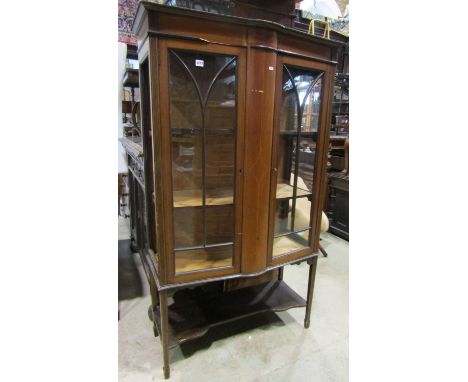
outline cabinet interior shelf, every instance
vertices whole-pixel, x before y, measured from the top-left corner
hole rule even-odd
[[[173,203],[174,208],[189,207],[198,207],[202,206],[202,192],[199,190],[180,190],[173,192],[174,196]],[[208,190],[206,193],[206,205],[210,206],[229,205],[233,204],[232,188],[220,188],[213,190]],[[276,195],[276,199],[289,199],[293,197],[293,193],[294,187],[288,184],[282,183],[277,185]],[[304,197],[312,195],[310,191],[302,189],[298,187],[296,197]]]
[[[171,131],[173,136],[182,135],[197,135],[202,133],[202,129],[198,128],[172,128]],[[235,133],[233,128],[206,128],[205,131],[208,135],[227,135]]]
[[[174,191],[174,207],[178,208],[181,207],[193,207],[202,206],[202,194],[201,190],[181,190],[179,191]],[[218,188],[214,190],[207,190],[206,195],[206,205],[210,206],[219,205],[228,205],[233,204],[233,188]]]
[[[301,135],[302,138],[308,137],[312,137],[314,138],[317,136],[318,132],[316,131],[301,131],[300,135]],[[298,135],[298,132],[296,131],[280,131],[280,135],[283,136],[290,136],[294,137]]]
[[[283,235],[275,236],[276,243],[273,247],[273,253],[272,251],[273,258],[289,253],[297,251],[303,249],[308,246],[307,238],[299,235],[303,234],[307,234],[309,230],[304,230],[299,232],[293,232],[287,235]]]
[[[288,184],[282,183],[281,183],[277,185],[276,195],[276,199],[289,199],[293,197],[293,195],[294,187]],[[297,186],[297,191],[296,196],[299,197],[303,197],[313,195],[310,191],[302,189],[298,187]]]
[[[222,324],[264,312],[271,311],[278,312],[293,308],[306,306],[306,301],[283,281],[277,280],[224,293],[214,292],[209,293],[201,287],[179,290],[173,296],[174,301],[168,308],[168,348],[174,348],[183,343],[204,336],[210,328]],[[157,327],[159,333],[161,333],[161,322],[159,309],[151,309],[150,314]]]
[[[208,248],[199,248],[177,251],[175,259],[177,272],[182,273],[204,270],[227,267],[232,266],[232,257],[231,252],[225,250],[228,246],[232,248],[233,243],[229,243],[226,245],[212,246]]]

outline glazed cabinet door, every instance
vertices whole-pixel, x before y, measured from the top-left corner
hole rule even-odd
[[[325,151],[323,147],[325,143],[324,136],[327,132],[329,96],[328,85],[331,72],[327,65],[296,58],[279,56],[275,98],[275,113],[272,158],[272,172],[270,192],[269,247],[269,256],[270,264],[279,264],[306,256],[317,250],[317,226],[320,221],[320,197]]]
[[[242,49],[187,42],[163,40],[160,45],[162,129],[166,129],[168,156],[165,160],[169,176],[165,185],[170,195],[170,225],[164,227],[170,238],[170,251],[166,257],[168,281],[179,282],[231,274],[239,271],[240,243],[240,216],[242,201],[242,183],[237,174],[241,173],[242,161],[243,110],[245,58]]]

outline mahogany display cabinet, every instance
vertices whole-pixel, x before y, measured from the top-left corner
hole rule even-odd
[[[137,37],[140,75],[143,171],[131,171],[144,187],[145,240],[140,240],[139,249],[151,290],[152,304],[149,311],[156,336],[160,336],[163,348],[164,376],[169,378],[169,349],[206,333],[210,327],[265,311],[280,311],[295,307],[306,307],[304,326],[309,327],[311,306],[318,251],[321,212],[323,207],[331,100],[337,53],[342,45],[267,21],[221,15],[161,5],[143,1],[138,8],[132,29]],[[303,261],[309,262],[308,295],[305,301],[282,280],[283,266]]]

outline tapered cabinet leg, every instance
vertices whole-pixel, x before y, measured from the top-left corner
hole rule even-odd
[[[305,315],[304,326],[306,329],[309,328],[310,324],[310,318],[311,310],[313,295],[314,287],[318,256],[314,256],[310,261],[309,266],[309,272],[308,287],[306,307],[306,311]]]
[[[163,354],[163,366],[164,378],[167,379],[170,377],[169,354],[168,343],[168,315],[167,292],[162,290],[159,294],[160,304],[161,328],[161,339]]]

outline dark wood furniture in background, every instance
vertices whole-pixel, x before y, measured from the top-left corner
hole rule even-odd
[[[119,173],[118,176],[118,215],[126,218],[130,216],[129,214],[128,199],[129,201],[128,186],[128,173]]]
[[[135,98],[135,89],[139,88],[139,73],[138,69],[127,68],[124,74],[122,81],[123,87],[130,89],[131,96],[131,100],[122,101],[122,111],[125,115],[124,122],[124,136],[140,136],[140,131],[139,127],[135,122],[136,109],[139,105]],[[131,118],[126,117],[130,113]]]
[[[328,214],[330,225],[328,231],[346,240],[349,240],[349,176],[340,172],[333,172],[329,174],[329,191]]]
[[[119,139],[125,150],[128,169],[128,174],[125,180],[128,191],[128,206],[130,221],[130,230],[131,248],[136,253],[140,248],[144,248],[146,244],[145,241],[148,235],[146,226],[145,215],[145,191],[142,138],[138,136],[134,137],[130,136]]]
[[[349,240],[349,74],[337,73],[335,76],[334,93],[332,105],[332,120],[331,133],[329,147],[329,159],[330,165],[328,175],[328,190],[325,211],[329,219],[330,226],[329,231],[334,234],[344,239]]]
[[[138,222],[135,236],[150,288],[152,301],[149,314],[154,324],[154,335],[160,335],[163,351],[165,378],[169,377],[169,349],[206,333],[210,327],[264,311],[278,311],[296,307],[306,307],[304,326],[309,327],[319,241],[321,213],[324,200],[331,102],[337,53],[342,44],[306,34],[273,22],[206,13],[142,1],[136,13],[133,30],[138,40],[142,133],[140,142],[122,138],[129,160],[129,177],[136,180],[133,200],[143,215],[135,218]],[[283,282],[283,266],[304,261],[309,263],[308,293],[305,301]],[[168,297],[173,297],[173,304],[168,304]]]
[[[295,0],[205,0],[201,0],[197,1],[189,0],[166,0],[164,4],[201,11],[238,17],[273,21],[288,27],[293,27],[296,18],[295,7]]]

